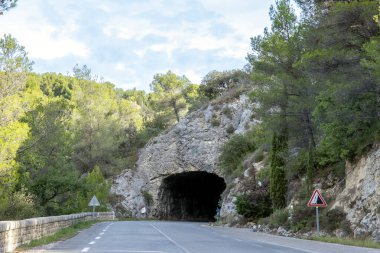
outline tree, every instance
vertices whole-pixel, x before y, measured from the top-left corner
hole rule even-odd
[[[7,11],[12,8],[16,7],[16,4],[18,0],[0,0],[0,15],[3,15],[4,12]]]
[[[153,92],[151,99],[154,104],[158,106],[158,111],[162,114],[168,116],[168,108],[173,113],[178,123],[183,113],[188,106],[186,102],[185,96],[184,92],[191,83],[185,76],[179,76],[169,70],[166,74],[156,74],[154,77],[150,87]]]
[[[73,150],[71,134],[68,130],[72,109],[68,102],[61,98],[56,98],[41,103],[33,110],[26,114],[22,121],[28,124],[30,128],[29,137],[18,150],[17,160],[20,165],[20,174],[22,175],[20,187],[24,187],[31,191],[37,197],[38,203],[46,212],[47,215],[58,214],[60,209],[60,205],[66,201],[71,193],[75,191],[78,186],[79,173],[74,167],[71,158]]]
[[[20,98],[15,97],[18,92],[24,88],[27,76],[27,72],[31,71],[33,62],[29,61],[27,54],[24,47],[19,45],[16,40],[10,35],[4,35],[4,38],[0,39],[0,126],[3,126],[15,118],[6,113],[12,106],[11,102]]]
[[[377,3],[373,1],[356,1],[342,2],[334,1],[329,4],[328,11],[318,16],[317,26],[311,28],[307,39],[309,51],[302,59],[303,68],[308,75],[313,77],[313,81],[320,89],[316,99],[317,103],[313,113],[314,117],[319,122],[319,130],[322,134],[318,150],[319,164],[323,166],[341,163],[346,159],[352,159],[363,151],[367,145],[372,143],[377,132],[379,105],[379,86],[376,77],[376,71],[372,71],[369,62],[373,62],[375,55],[366,54],[371,46],[371,39],[379,35],[379,28],[372,17],[377,13]]]
[[[272,147],[270,167],[270,197],[272,201],[273,209],[275,210],[283,208],[286,206],[286,191],[287,193],[286,187],[285,158],[287,154],[287,142],[286,137],[283,133],[279,135],[274,134],[272,142]]]
[[[287,136],[289,128],[288,123],[291,116],[291,98],[300,96],[296,84],[300,83],[299,78],[300,74],[294,67],[295,62],[300,58],[299,44],[300,44],[297,27],[297,20],[288,0],[276,1],[276,7],[271,6],[270,15],[272,22],[271,32],[265,31],[264,37],[260,36],[251,39],[251,44],[253,53],[248,55],[248,59],[252,65],[253,71],[253,78],[258,87],[253,95],[255,101],[259,103],[261,114],[264,118],[268,116],[273,123],[274,128],[281,128]]]
[[[234,87],[242,84],[245,82],[249,83],[249,73],[242,70],[218,71],[215,70],[210,72],[203,78],[201,82],[200,91],[202,94],[210,99],[213,99],[221,95],[226,91]]]
[[[73,69],[74,77],[75,77],[80,80],[89,80],[87,81],[93,80],[93,78],[91,74],[91,69],[86,66],[88,65],[83,65],[81,68],[77,63]]]

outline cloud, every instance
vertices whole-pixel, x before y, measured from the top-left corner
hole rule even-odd
[[[264,27],[269,25],[268,11],[271,1],[248,0],[226,0],[222,3],[218,0],[120,0],[106,1],[102,0],[64,1],[42,0],[22,0],[15,9],[0,18],[0,33],[12,33],[25,47],[35,64],[36,71],[45,72],[51,71],[62,72],[70,71],[75,64],[86,65],[92,69],[92,73],[97,74],[123,88],[134,87],[147,90],[154,74],[163,73],[170,69],[180,75],[184,74],[194,82],[198,82],[211,70],[223,70],[243,67],[246,63],[245,57],[250,50],[249,38],[262,32]]]

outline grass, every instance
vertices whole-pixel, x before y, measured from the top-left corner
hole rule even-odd
[[[367,240],[363,240],[348,238],[344,238],[330,237],[328,236],[324,237],[318,236],[320,237],[312,237],[308,239],[312,240],[325,242],[345,245],[363,247],[380,249],[380,243],[374,242],[376,241],[365,239]]]
[[[66,240],[73,237],[79,233],[81,231],[90,227],[94,224],[100,222],[102,222],[101,221],[94,221],[87,221],[78,223],[70,227],[65,228],[52,235],[41,238],[40,239],[34,240],[27,244],[18,247],[16,252],[20,252],[28,250],[32,248],[44,245],[63,240]]]

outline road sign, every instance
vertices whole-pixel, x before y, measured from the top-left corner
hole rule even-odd
[[[323,198],[320,192],[316,189],[313,193],[313,194],[307,205],[310,207],[326,207],[327,205],[326,201]]]
[[[95,195],[94,195],[90,201],[88,205],[93,207],[93,210],[92,215],[95,216],[95,208],[96,206],[100,206],[100,204],[98,200]]]
[[[100,206],[100,204],[98,200],[95,195],[94,195],[90,201],[88,205],[91,206]]]

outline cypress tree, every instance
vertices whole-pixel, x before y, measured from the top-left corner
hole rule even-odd
[[[286,189],[285,166],[285,162],[284,155],[286,152],[286,137],[281,135],[274,134],[272,142],[272,149],[270,171],[270,195],[273,207],[273,209],[280,209],[286,207]]]

